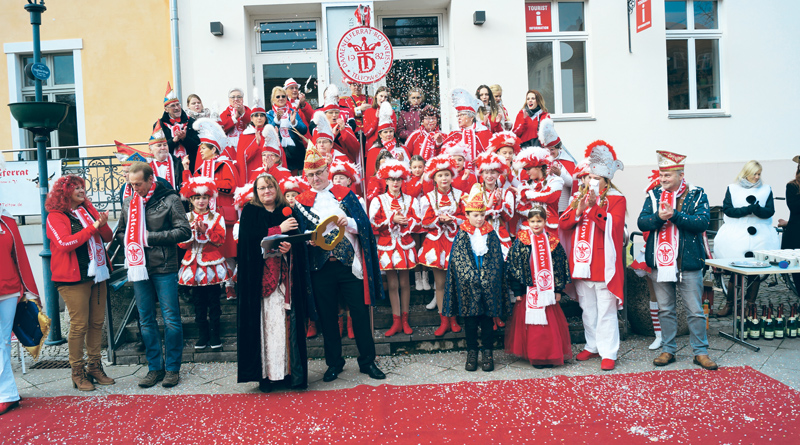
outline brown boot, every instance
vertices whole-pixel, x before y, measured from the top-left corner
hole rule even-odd
[[[109,377],[105,372],[103,368],[102,363],[99,357],[95,358],[90,357],[87,365],[86,370],[87,377],[90,382],[94,382],[100,385],[111,385],[115,384],[115,380]]]
[[[675,362],[675,358],[674,354],[663,352],[652,362],[656,366],[665,366]]]
[[[710,359],[708,355],[698,355],[694,357],[693,363],[707,370],[718,370],[718,365],[714,361]]]
[[[91,391],[96,390],[94,386],[87,378],[83,362],[79,364],[72,366],[72,375],[73,387],[81,391]]]

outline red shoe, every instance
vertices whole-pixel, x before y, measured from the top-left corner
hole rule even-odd
[[[405,334],[409,335],[413,334],[413,331],[409,324],[409,312],[405,312],[401,314],[401,318],[403,330]]]
[[[452,332],[456,333],[461,332],[462,329],[458,323],[457,324],[456,316],[451,316],[453,317],[449,317],[450,321],[450,327],[452,331]]]
[[[236,296],[235,288],[232,286],[226,286],[226,298],[228,301],[237,299],[237,294]]]
[[[495,326],[502,328],[506,326],[506,325],[502,320],[500,317],[493,317],[493,319]]]
[[[349,339],[354,339],[354,334],[352,322],[352,318],[348,316],[347,323],[347,334]]]
[[[338,317],[338,323],[340,335],[340,339],[343,335],[344,331],[344,314],[340,314]]]
[[[440,337],[444,335],[450,330],[451,326],[450,319],[447,317],[440,314],[441,322],[440,326],[439,327],[434,333],[435,336]]]
[[[601,364],[601,370],[605,371],[609,371],[614,369],[615,367],[615,360],[609,359],[602,359]]]
[[[592,353],[586,350],[582,350],[578,355],[577,353],[576,360],[579,361],[584,361],[588,360],[592,358],[595,358],[601,356],[597,353]]]
[[[390,337],[399,332],[402,330],[402,326],[401,317],[396,315],[392,315],[393,319],[393,323],[389,330],[384,333],[385,337]]]
[[[307,338],[312,338],[317,336],[318,334],[316,326],[316,323],[313,321],[309,321],[308,324],[307,334]]]
[[[19,406],[19,404],[20,400],[17,401],[0,403],[0,415],[1,415],[14,408],[18,406]]]

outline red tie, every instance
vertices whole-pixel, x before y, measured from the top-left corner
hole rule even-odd
[[[446,206],[450,206],[452,204],[447,194],[446,194],[442,196],[441,201],[441,205],[442,207]]]
[[[390,209],[393,211],[397,211],[401,209],[398,198],[396,197],[394,197],[391,204]]]
[[[159,166],[169,166],[169,161],[156,161],[158,167]]]
[[[180,118],[176,119],[172,119],[171,117],[170,122],[172,124],[181,123],[181,119]]]

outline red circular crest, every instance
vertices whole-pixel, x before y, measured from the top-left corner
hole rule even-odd
[[[538,272],[537,277],[537,283],[540,289],[545,289],[551,286],[553,281],[553,277],[551,271],[547,269],[543,269]]]
[[[378,29],[366,26],[361,26],[350,29],[343,35],[338,44],[336,54],[338,64],[345,77],[351,81],[363,84],[371,84],[379,81],[389,73],[393,59],[393,50],[389,39]]]
[[[126,254],[129,259],[129,263],[133,264],[142,261],[144,256],[144,253],[141,247],[138,243],[130,243],[126,248]]]
[[[657,249],[657,263],[661,264],[665,264],[672,263],[675,256],[674,250],[671,244],[667,243],[661,243]]]
[[[574,251],[575,258],[579,261],[584,262],[590,259],[591,247],[589,243],[585,240],[581,240],[576,243]]]

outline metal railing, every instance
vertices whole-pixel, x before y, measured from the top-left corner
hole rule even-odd
[[[94,206],[100,211],[109,211],[112,218],[117,219],[121,210],[120,192],[126,181],[122,174],[119,162],[115,156],[94,156],[96,157],[66,158],[61,160],[62,175],[72,174],[82,177],[86,184],[86,193],[90,198]]]

